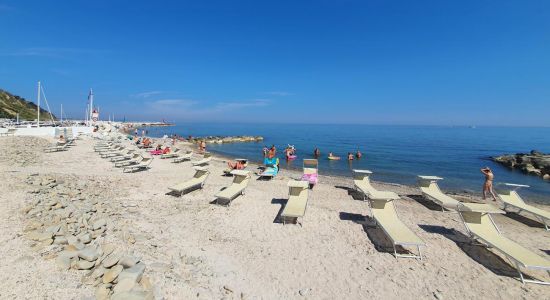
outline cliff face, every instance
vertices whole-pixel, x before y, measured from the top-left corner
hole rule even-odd
[[[534,150],[527,154],[521,153],[500,156],[492,158],[494,161],[513,169],[519,169],[528,174],[540,176],[547,180],[550,180],[550,154],[544,154]]]
[[[0,118],[15,119],[18,112],[20,120],[35,120],[37,115],[37,108],[36,104],[18,96],[10,94],[9,92],[0,89]],[[41,120],[49,120],[50,116],[48,112],[41,108]],[[56,119],[55,115],[53,119]]]

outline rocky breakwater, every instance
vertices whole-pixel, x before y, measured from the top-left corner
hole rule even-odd
[[[197,143],[203,140],[207,143],[214,143],[218,144],[229,143],[254,142],[258,142],[263,141],[264,137],[260,136],[211,136],[208,136],[204,137],[194,137],[190,139],[190,142]]]
[[[545,154],[535,150],[533,150],[529,153],[524,153],[510,154],[494,157],[493,156],[492,160],[512,169],[518,169],[524,172],[524,173],[539,176],[546,180],[550,180],[550,154]]]
[[[58,267],[63,270],[73,269],[83,274],[82,283],[94,287],[96,299],[154,299],[153,287],[149,278],[144,275],[146,265],[130,249],[126,243],[116,240],[117,224],[111,218],[119,213],[109,200],[103,199],[113,195],[96,192],[106,190],[104,183],[74,178],[63,178],[47,175],[31,174],[25,182],[30,186],[28,204],[22,211],[25,217],[24,235],[31,241],[31,247],[46,259],[54,259]]]

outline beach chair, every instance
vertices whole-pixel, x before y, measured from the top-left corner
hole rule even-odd
[[[179,148],[175,148],[173,152],[167,154],[163,154],[159,157],[162,159],[164,159],[178,157],[178,155],[181,150]]]
[[[153,159],[152,157],[145,157],[137,164],[124,167],[123,172],[123,173],[130,172],[134,172],[144,170],[146,170],[150,168],[150,164],[152,163]]]
[[[131,150],[127,148],[122,148],[121,150],[110,152],[104,153],[100,155],[103,158],[110,158],[120,156],[128,155]]]
[[[184,154],[178,154],[174,159],[172,162],[175,163],[179,163],[187,160],[191,160],[193,153],[193,152],[189,150]]]
[[[265,168],[263,171],[258,174],[259,178],[266,178],[271,179],[278,175],[279,169],[279,159],[277,158],[264,158],[264,162]]]
[[[426,199],[433,201],[441,207],[442,211],[444,211],[444,208],[449,209],[456,210],[458,205],[461,202],[443,193],[438,186],[437,181],[444,179],[436,176],[429,176],[419,175],[419,185],[422,193]]]
[[[0,133],[0,135],[9,136],[14,136],[16,131],[18,130],[15,128],[8,128],[6,132],[4,132]]]
[[[505,183],[504,185],[512,189],[502,193],[498,193],[498,196],[503,203],[505,212],[508,207],[512,207],[518,209],[518,213],[524,211],[531,214],[541,222],[544,226],[547,231],[549,230],[550,220],[550,212],[546,211],[530,205],[526,204],[517,192],[518,188],[528,188],[528,185],[521,185],[517,184]]]
[[[308,201],[309,183],[306,181],[302,181],[290,180],[287,185],[289,188],[289,194],[287,202],[281,214],[281,220],[283,224],[290,222],[296,221],[293,223],[303,225],[298,222],[298,218],[303,218],[305,214],[307,206]]]
[[[68,143],[66,143],[62,145],[53,145],[48,147],[44,149],[44,152],[53,152],[64,151],[68,150]]]
[[[199,188],[202,189],[210,173],[206,167],[200,167],[196,166],[198,167],[193,167],[196,172],[192,178],[184,182],[169,188],[172,192],[181,196],[185,193],[184,192]]]
[[[133,157],[129,160],[122,161],[118,162],[115,162],[115,167],[125,167],[139,164],[142,161],[143,157],[141,154],[137,153],[135,153]]]
[[[396,200],[401,198],[396,193],[389,191],[380,191],[376,189],[371,185],[369,176],[373,173],[368,170],[364,170],[354,169],[353,171],[354,181],[354,185],[356,190],[363,195],[363,199],[365,200],[368,198],[373,199],[392,200]]]
[[[250,172],[243,170],[234,170],[230,173],[234,176],[232,184],[215,195],[216,199],[216,203],[219,204],[221,199],[227,201],[227,206],[229,206],[234,199],[240,195],[244,195],[245,190],[248,185],[250,178]]]
[[[501,214],[505,212],[489,204],[467,203],[461,203],[456,207],[469,235],[472,239],[480,242],[484,245],[493,249],[499,252],[512,262],[512,264],[519,274],[519,278],[523,284],[528,283],[532,283],[550,285],[550,282],[527,279],[524,278],[521,268],[532,270],[544,270],[550,273],[550,261],[529,250],[515,242],[503,236],[490,214]]]
[[[113,157],[111,158],[110,159],[111,162],[118,162],[127,160],[134,159],[140,156],[140,154],[135,152],[135,150],[131,149],[127,149],[127,154]]]
[[[318,183],[318,160],[316,159],[304,159],[303,162],[303,174],[301,180],[303,181],[307,181],[311,187]]]
[[[197,161],[193,161],[192,164],[194,166],[199,166],[206,165],[210,162],[212,158],[210,153],[205,153],[203,157],[203,159]]]
[[[100,156],[104,157],[102,156],[108,155],[114,153],[118,153],[125,148],[121,145],[118,145],[114,147],[106,150],[98,151],[100,155]]]
[[[243,167],[242,169],[245,169],[248,165],[248,159],[241,158],[237,158],[233,160],[236,162],[240,162]],[[231,171],[236,170],[229,167],[227,169],[223,170],[224,175],[231,175]]]

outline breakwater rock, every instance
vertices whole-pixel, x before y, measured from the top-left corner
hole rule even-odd
[[[540,176],[546,180],[550,180],[550,154],[545,154],[535,150],[533,150],[529,153],[522,153],[510,154],[494,157],[491,159],[494,161],[512,169],[518,169],[528,174]]]
[[[263,137],[261,136],[211,136],[208,136],[204,137],[193,137],[188,141],[196,143],[203,140],[207,143],[215,143],[219,144],[228,143],[251,142],[258,142],[263,141]]]

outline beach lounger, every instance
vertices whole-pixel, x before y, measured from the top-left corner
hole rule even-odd
[[[264,162],[265,168],[263,171],[258,174],[259,178],[267,178],[271,179],[278,175],[279,169],[279,159],[277,158],[264,158]]]
[[[316,159],[304,159],[303,162],[303,174],[301,180],[303,181],[307,181],[311,187],[316,184],[318,183],[318,160]]]
[[[422,260],[423,259],[421,250],[421,246],[425,246],[425,243],[409,228],[400,220],[395,205],[396,200],[392,199],[375,199],[369,198],[370,208],[372,215],[372,217],[376,223],[382,229],[392,242],[395,257],[414,258]],[[404,247],[416,247],[418,251],[418,255],[412,254],[398,254],[396,248],[397,245]]]
[[[143,157],[141,154],[137,153],[136,152],[132,158],[133,159],[117,162],[116,161],[114,167],[125,167],[138,164],[142,161]]]
[[[227,206],[231,205],[232,200],[240,195],[244,195],[245,190],[249,182],[250,178],[250,172],[243,170],[234,170],[230,173],[234,176],[232,184],[228,187],[219,192],[216,196],[216,203],[219,204],[219,200],[227,200]]]
[[[376,189],[371,185],[369,176],[373,173],[369,170],[365,170],[353,169],[354,183],[356,190],[362,194],[365,201],[367,197],[371,199],[392,200],[396,200],[401,198],[395,193],[390,191],[380,191]]]
[[[281,214],[281,220],[283,225],[289,222],[293,222],[300,225],[302,224],[298,222],[298,218],[303,218],[305,214],[307,206],[308,201],[309,183],[306,181],[298,181],[292,180],[288,182],[289,192],[289,197]]]
[[[180,195],[181,196],[187,191],[198,188],[202,189],[208,176],[210,173],[206,167],[193,167],[196,171],[192,178],[184,182],[169,188],[172,192]]]
[[[162,159],[172,158],[177,157],[179,153],[181,150],[178,148],[174,148],[176,149],[172,152],[167,154],[163,154],[159,157]]]
[[[186,160],[190,160],[192,157],[193,153],[192,151],[188,151],[184,154],[180,154],[176,157],[174,158],[173,163],[178,163],[182,162]]]
[[[193,161],[192,164],[193,166],[197,166],[206,165],[210,162],[212,158],[210,153],[205,153],[203,159],[202,159],[198,161]]]
[[[44,149],[44,152],[51,152],[64,151],[68,150],[68,143],[66,143],[62,145],[56,145],[50,146]]]
[[[140,154],[135,152],[135,150],[131,149],[129,149],[127,154],[125,155],[117,156],[110,158],[110,161],[113,162],[118,162],[127,160],[134,159],[140,156]]]
[[[131,150],[127,148],[123,148],[122,150],[110,152],[105,153],[101,154],[101,157],[104,158],[110,158],[120,156],[128,155],[132,150]]]
[[[523,268],[533,270],[544,270],[550,273],[550,261],[529,250],[515,242],[503,236],[498,228],[491,215],[496,213],[501,214],[505,212],[489,204],[465,203],[460,203],[457,208],[463,222],[470,237],[499,252],[509,259],[518,272],[521,283],[533,283],[549,285],[550,282],[535,280],[525,279],[520,269]]]
[[[240,162],[243,167],[242,169],[245,169],[248,165],[248,159],[241,158],[237,158],[233,160],[236,162]],[[227,169],[223,170],[223,173],[226,175],[231,175],[231,171],[232,171],[237,169],[233,169],[229,167]]]
[[[429,176],[419,175],[419,185],[422,192],[425,198],[434,202],[440,206],[443,212],[444,208],[449,209],[456,210],[459,203],[459,201],[443,193],[440,189],[437,183],[438,180],[442,180],[443,178],[435,176]]]
[[[150,168],[150,164],[152,163],[153,159],[152,157],[144,157],[139,164],[132,165],[124,167],[123,172],[123,173],[128,172],[134,172],[144,170],[146,170]]]
[[[530,187],[526,185],[522,185],[507,183],[503,184],[513,190],[506,191],[508,193],[497,193],[500,199],[504,205],[503,209],[505,210],[509,207],[512,207],[518,209],[518,213],[524,211],[529,213],[535,216],[544,226],[547,231],[549,230],[550,220],[550,212],[546,211],[530,205],[526,204],[517,192],[517,189],[525,187],[527,188]]]
[[[98,151],[101,157],[102,156],[108,155],[114,153],[118,153],[124,149],[124,146],[120,145],[119,146],[115,146],[115,147],[110,149],[99,151]]]
[[[16,131],[18,130],[15,128],[10,128],[5,132],[0,133],[0,135],[9,136],[14,136]]]

